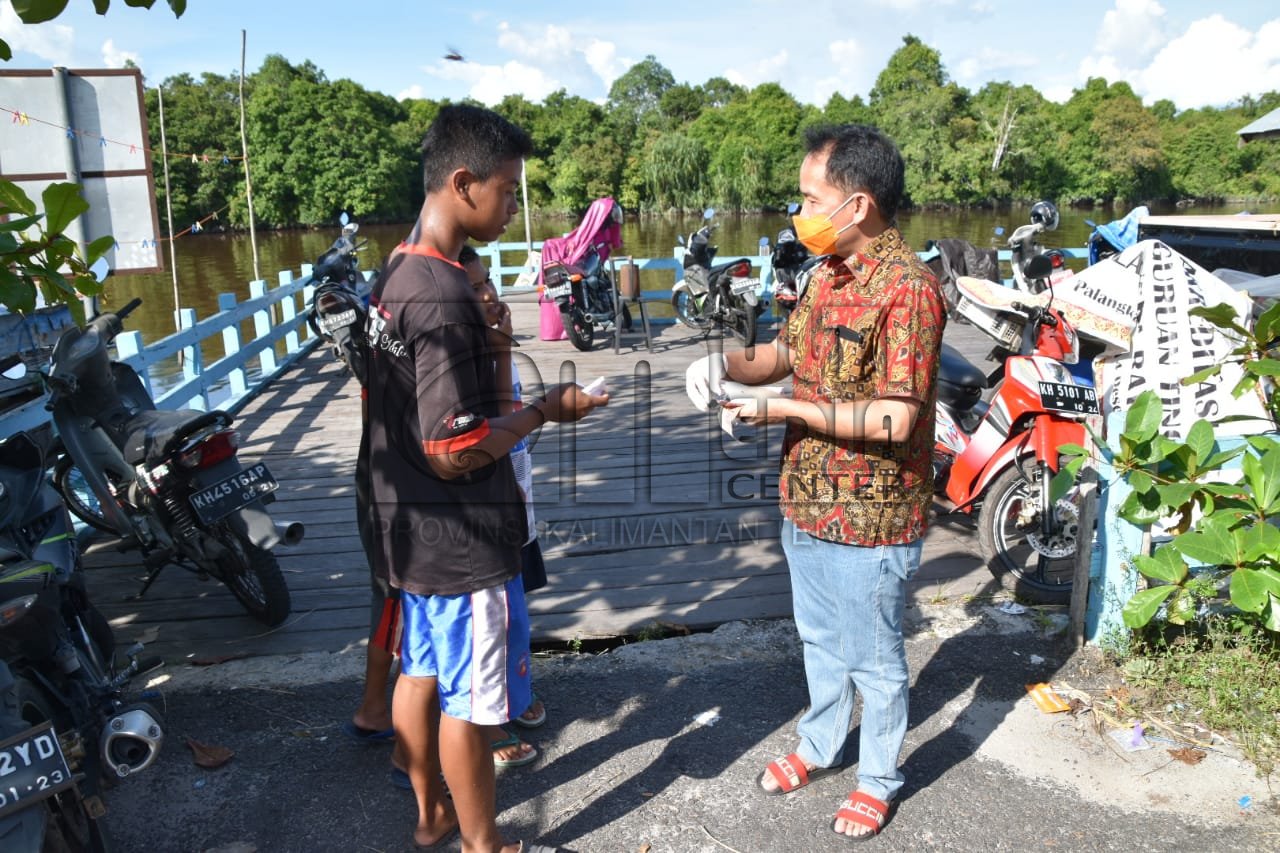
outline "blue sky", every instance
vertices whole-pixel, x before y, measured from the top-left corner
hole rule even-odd
[[[879,71],[909,32],[939,51],[950,77],[972,91],[995,79],[1030,84],[1055,100],[1064,100],[1091,75],[1128,81],[1148,104],[1166,97],[1182,108],[1227,104],[1245,95],[1280,89],[1280,5],[1254,0],[1085,0],[1046,2],[1035,0],[811,0],[793,5],[752,0],[614,0],[610,3],[368,0],[190,0],[186,14],[176,21],[162,0],[150,11],[134,9],[117,0],[106,16],[94,15],[90,0],[72,0],[69,10],[53,22],[35,26],[21,25],[8,0],[0,0],[0,34],[15,51],[8,68],[117,68],[128,58],[139,64],[151,85],[180,72],[232,73],[240,67],[240,30],[248,30],[248,70],[255,70],[270,52],[296,63],[311,59],[331,79],[348,78],[395,97],[476,98],[491,105],[510,92],[538,101],[559,88],[592,100],[604,100],[612,80],[651,53],[681,81],[697,84],[718,75],[749,86],[776,81],[802,101],[822,105],[833,91],[866,97]],[[455,48],[467,61],[451,63],[442,56]]]

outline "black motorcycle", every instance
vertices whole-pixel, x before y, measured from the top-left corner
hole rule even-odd
[[[281,623],[290,613],[290,594],[272,548],[299,543],[305,529],[297,522],[274,524],[265,506],[279,485],[263,461],[244,466],[238,459],[239,433],[231,428],[234,416],[222,411],[158,411],[140,378],[129,366],[111,359],[108,347],[123,328],[122,321],[142,302],[137,298],[118,312],[99,315],[85,326],[66,329],[55,343],[45,381],[49,388],[48,403],[64,452],[54,468],[54,484],[73,514],[91,526],[121,537],[121,546],[140,549],[148,571],[138,596],[143,595],[166,565],[174,563],[225,583],[250,615],[272,627]]]
[[[359,272],[358,252],[368,241],[356,245],[354,238],[360,227],[343,213],[341,218],[342,232],[332,245],[315,263],[312,273],[314,289],[308,308],[307,321],[313,332],[329,344],[336,359],[348,369],[363,386],[367,381],[364,339],[369,294],[372,286]]]
[[[551,262],[543,268],[544,298],[555,301],[561,313],[563,325],[573,345],[581,351],[589,351],[592,347],[597,329],[605,333],[613,331],[618,318],[615,284],[600,256],[599,250],[593,246],[577,266]],[[623,331],[629,331],[633,324],[628,307],[621,305],[621,323]]]
[[[799,242],[793,229],[788,226],[779,231],[771,256],[771,261],[774,277],[773,300],[776,312],[780,320],[785,322],[802,297],[813,269],[817,267],[827,256],[814,256]],[[792,204],[787,211],[793,215],[800,205]]]
[[[673,287],[672,306],[679,321],[688,327],[706,332],[718,327],[728,330],[748,347],[754,345],[757,335],[758,318],[767,306],[760,294],[761,282],[758,277],[751,277],[751,262],[744,258],[716,265],[712,265],[718,248],[710,243],[713,226],[714,209],[708,208],[704,213],[705,224],[686,238],[679,236],[678,241],[686,249],[683,260],[684,278]]]
[[[79,560],[79,550],[67,510],[47,480],[43,445],[21,431],[0,444],[0,849],[10,853],[47,850],[107,850],[107,837],[100,819],[107,809],[101,799],[104,780],[126,778],[152,765],[164,740],[160,714],[147,703],[125,704],[121,690],[133,676],[160,665],[159,658],[139,663],[140,644],[129,651],[130,664],[116,672],[113,635],[109,624],[88,599]]]

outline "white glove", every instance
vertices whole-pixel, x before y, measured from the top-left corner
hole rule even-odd
[[[723,353],[712,353],[691,363],[686,371],[686,392],[695,409],[702,411],[710,411],[716,407],[718,398],[723,392],[722,385],[727,368]]]

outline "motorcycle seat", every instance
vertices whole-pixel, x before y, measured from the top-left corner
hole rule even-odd
[[[957,350],[946,344],[942,344],[938,377],[938,399],[959,411],[967,411],[980,401],[983,393],[987,387],[986,376],[979,368],[971,363]]]
[[[122,449],[127,462],[132,465],[143,463],[151,464],[161,461],[175,450],[186,437],[210,425],[219,424],[225,427],[232,423],[234,417],[223,411],[202,412],[193,410],[166,411],[162,410],[142,411],[130,419],[126,427],[126,440]]]

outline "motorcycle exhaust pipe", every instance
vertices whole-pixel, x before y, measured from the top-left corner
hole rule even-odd
[[[286,522],[274,522],[276,534],[281,544],[287,546],[294,546],[298,544],[303,540],[305,533],[305,528],[302,523],[295,521],[290,521]]]
[[[153,763],[158,755],[164,736],[161,726],[150,708],[143,705],[136,705],[125,709],[107,722],[101,748],[102,757],[111,772],[120,779],[144,770]]]

